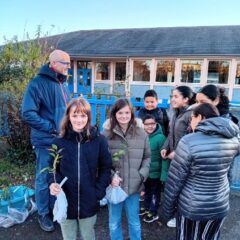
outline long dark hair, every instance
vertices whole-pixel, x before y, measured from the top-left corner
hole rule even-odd
[[[65,136],[68,131],[68,130],[72,129],[72,126],[70,120],[70,113],[71,109],[75,108],[75,113],[85,113],[88,117],[88,121],[84,129],[87,133],[88,137],[90,136],[91,120],[91,107],[89,103],[84,99],[80,97],[80,98],[72,100],[68,105],[64,115],[63,119],[61,123],[61,127],[60,136],[63,137]]]
[[[217,107],[216,108],[213,104],[207,103],[203,103],[198,105],[194,108],[193,107],[192,115],[196,117],[200,115],[202,116],[202,118],[206,119],[210,118],[217,117],[220,115],[218,110]]]
[[[179,91],[179,93],[184,97],[182,98],[186,98],[190,99],[188,101],[188,105],[191,105],[195,103],[196,101],[196,95],[190,87],[186,86],[179,86],[174,89],[175,90]]]
[[[131,113],[131,119],[128,125],[128,128],[133,124],[135,127],[136,125],[134,114],[134,110],[132,105],[128,99],[118,99],[114,104],[110,113],[110,121],[111,125],[110,129],[113,134],[113,129],[117,126],[115,125],[119,125],[117,120],[116,117],[116,113],[121,109],[127,106],[129,106]]]
[[[219,111],[220,115],[228,114],[229,112],[229,100],[225,93],[225,89],[222,87],[218,87],[212,84],[209,84],[201,88],[198,92],[203,94],[212,101],[219,100],[219,102],[216,107],[217,107],[218,111]]]

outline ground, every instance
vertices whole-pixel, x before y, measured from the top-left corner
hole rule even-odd
[[[8,229],[0,228],[0,240],[46,240],[44,239],[53,240],[62,240],[61,233],[59,226],[56,223],[56,231],[49,233],[42,231],[39,227],[37,220],[37,215],[35,214],[29,217],[25,223],[18,225],[16,225]],[[239,205],[240,197],[240,193],[232,193],[230,197],[230,201],[231,209],[227,218],[222,228],[221,235],[221,240],[240,240],[240,234],[239,230],[240,226],[240,209]],[[169,228],[159,222],[149,224],[142,222],[142,240],[175,240],[175,228]],[[108,217],[107,208],[103,206],[100,210],[98,217],[96,228],[96,240],[109,240],[108,223]],[[127,237],[127,233],[126,231],[127,227],[125,222],[123,223],[125,237]]]

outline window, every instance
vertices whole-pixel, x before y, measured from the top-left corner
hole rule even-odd
[[[173,61],[164,61],[160,60],[158,61],[157,61],[156,78],[156,82],[174,82],[174,78],[175,62]]]
[[[227,84],[228,82],[229,65],[229,61],[209,61],[208,68],[208,78],[207,83],[212,83]]]
[[[150,69],[151,61],[149,60],[145,60],[147,61],[134,61],[133,74],[133,81],[140,81],[149,82],[150,80]]]
[[[115,80],[118,81],[125,81],[126,79],[126,62],[116,62],[115,73]]]
[[[105,62],[103,63],[96,63],[96,80],[109,80],[110,78],[110,64],[109,62]]]
[[[194,60],[184,60],[182,61],[181,72],[181,82],[194,83],[200,83],[201,71],[201,67],[202,61]]]
[[[237,66],[235,80],[235,84],[236,84],[240,85],[240,62],[237,62]]]
[[[87,61],[77,61],[77,69],[91,69],[92,67],[92,63]]]

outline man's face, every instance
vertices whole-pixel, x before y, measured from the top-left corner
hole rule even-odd
[[[52,64],[52,66],[55,72],[59,73],[66,76],[68,75],[68,69],[72,68],[71,67],[70,58],[68,54],[62,54],[60,55],[59,55],[58,59],[54,60]]]

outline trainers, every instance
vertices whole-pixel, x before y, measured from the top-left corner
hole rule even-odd
[[[40,225],[41,229],[47,232],[51,232],[55,230],[55,228],[53,224],[53,222],[50,218],[49,215],[39,215],[38,220],[38,221]]]
[[[139,215],[142,216],[150,212],[145,209],[146,208],[141,207],[140,210]]]
[[[167,226],[173,228],[177,227],[176,226],[176,218],[174,218],[172,219],[167,222]]]
[[[148,213],[147,216],[144,217],[143,221],[149,223],[153,222],[159,219],[158,215],[153,215],[152,213]]]

